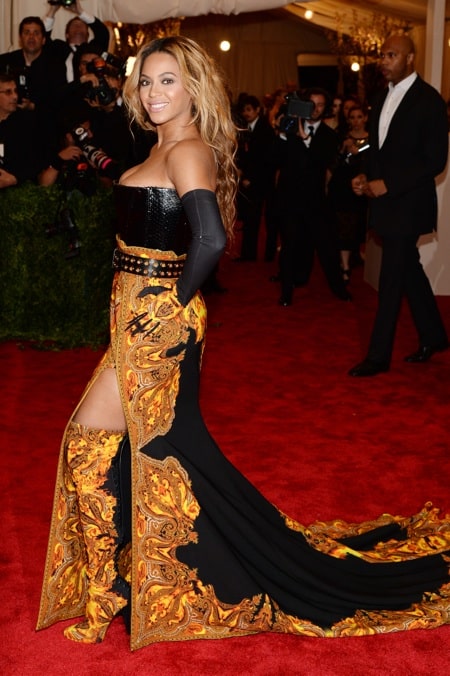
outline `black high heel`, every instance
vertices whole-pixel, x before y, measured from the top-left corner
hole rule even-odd
[[[351,274],[351,270],[342,268],[342,277],[345,284],[348,284],[350,280]]]

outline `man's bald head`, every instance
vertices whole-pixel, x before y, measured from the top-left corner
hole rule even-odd
[[[386,80],[394,85],[407,77],[414,72],[415,46],[409,35],[393,35],[386,39],[381,49],[380,60],[380,64],[381,70]]]

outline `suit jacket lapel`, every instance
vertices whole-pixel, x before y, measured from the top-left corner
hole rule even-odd
[[[411,109],[411,106],[417,95],[417,88],[420,87],[420,79],[419,75],[403,97],[392,118],[389,126],[385,141],[384,143],[389,142],[391,135],[395,134],[395,129],[398,124],[401,124],[406,112]]]

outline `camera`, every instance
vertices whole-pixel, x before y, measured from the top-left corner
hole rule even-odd
[[[17,75],[17,83],[18,97],[19,104],[25,99],[30,99],[31,96],[30,91],[28,86],[27,77],[25,72],[19,72]]]
[[[98,80],[98,86],[93,86],[91,83],[87,91],[86,97],[92,101],[96,101],[101,106],[105,106],[115,101],[117,93],[116,89],[109,86],[105,78],[107,71],[108,64],[104,58],[99,56],[87,64],[87,71],[94,74]]]
[[[119,77],[123,77],[125,75],[126,67],[126,59],[125,61],[119,57],[115,56],[115,55],[105,51],[106,52],[102,52],[101,57],[106,63],[110,67],[109,71],[113,70]]]
[[[17,86],[18,98],[18,104],[22,103],[24,99],[30,99],[31,95],[27,78],[26,68],[16,68],[8,66],[7,65],[6,70],[7,74],[11,76],[15,81]]]
[[[49,238],[60,234],[67,233],[69,242],[67,251],[64,257],[68,259],[75,257],[80,253],[81,244],[79,232],[68,206],[63,206],[59,212],[55,223],[45,228],[45,233]]]
[[[88,131],[81,125],[74,128],[71,132],[75,142],[81,149],[85,157],[93,167],[100,171],[106,176],[113,179],[117,178],[117,169],[113,160],[105,152],[93,145],[92,140],[89,136]]]
[[[76,190],[89,197],[96,193],[97,186],[97,182],[94,168],[93,168],[84,157],[79,160],[67,162],[64,167],[60,175],[60,181],[65,191],[69,194]]]
[[[287,106],[286,113],[288,116],[307,119],[310,117],[314,109],[315,105],[313,101],[303,99],[295,92],[287,96]]]
[[[280,111],[283,115],[279,125],[281,131],[287,134],[295,134],[298,129],[298,118],[306,119],[310,118],[315,106],[313,101],[303,99],[295,92],[286,96],[286,104],[281,107]]]
[[[58,5],[64,7],[68,7],[76,2],[74,1],[76,0],[48,0],[49,4],[54,6]]]

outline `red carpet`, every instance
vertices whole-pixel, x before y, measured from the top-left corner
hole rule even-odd
[[[225,453],[279,508],[305,523],[337,517],[353,521],[373,518],[381,512],[408,514],[416,512],[428,500],[450,512],[449,477],[449,398],[450,352],[438,354],[426,365],[407,365],[401,358],[416,347],[416,337],[406,308],[400,322],[391,371],[372,379],[350,379],[345,372],[365,353],[377,295],[362,280],[361,268],[352,277],[353,304],[335,300],[324,285],[321,271],[316,269],[309,288],[297,291],[292,308],[277,306],[279,288],[268,280],[275,267],[264,263],[234,263],[225,259],[219,279],[229,289],[227,294],[208,296],[209,330],[203,370],[202,402],[207,423]],[[83,647],[63,638],[61,624],[36,634],[35,629],[58,450],[61,432],[99,355],[88,350],[41,352],[9,342],[0,346],[0,362],[3,381],[1,400],[3,451],[0,491],[2,522],[1,572],[2,594],[0,665],[7,676],[61,675],[112,676],[130,674],[173,676],[252,674],[315,676],[445,674],[450,670],[450,627],[385,636],[345,639],[312,639],[268,634],[229,640],[158,644],[130,654],[122,619],[114,621],[103,644]],[[449,331],[450,297],[438,299]]]

